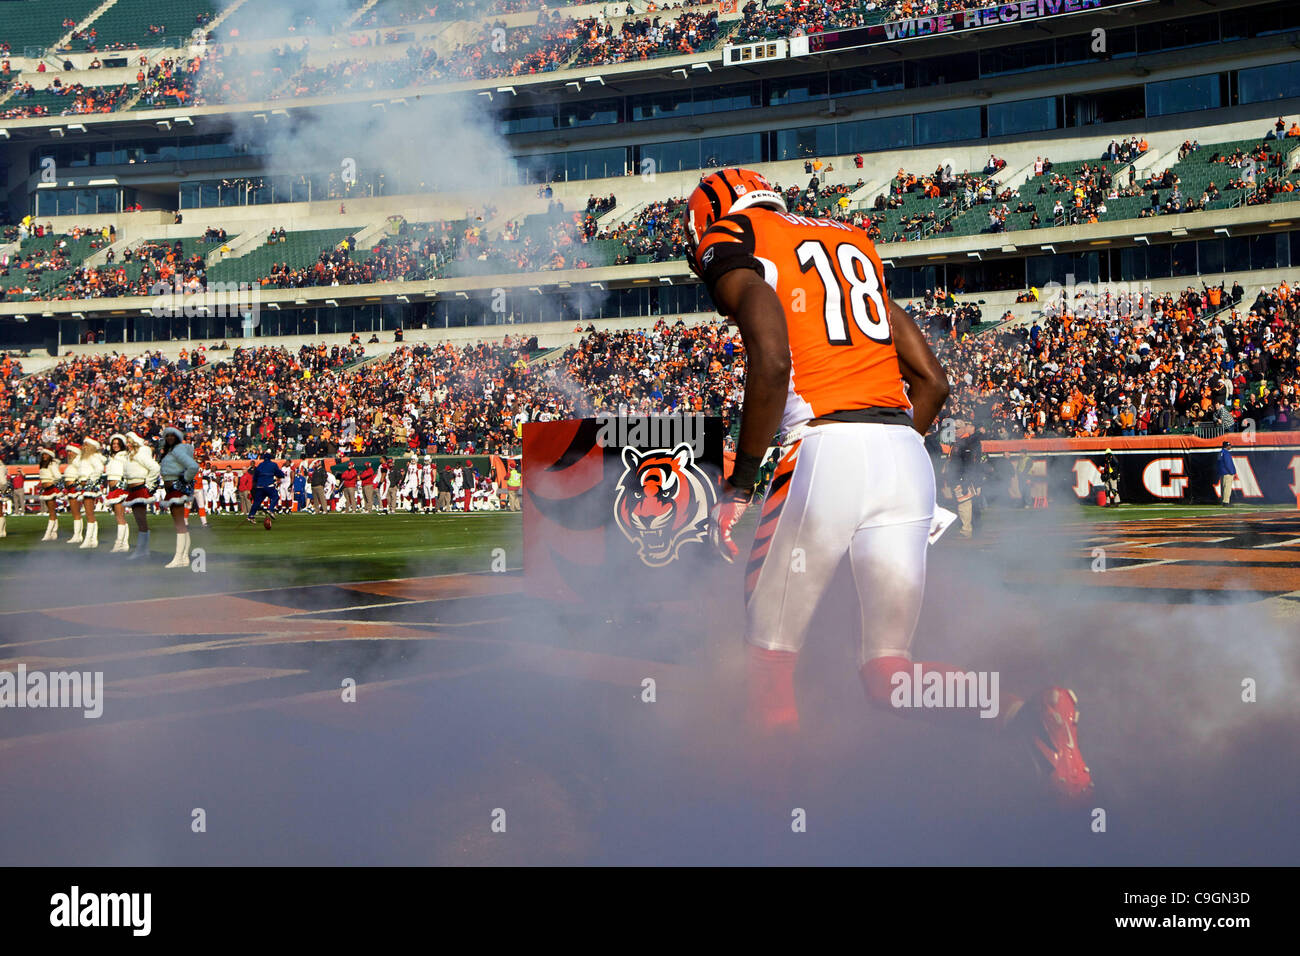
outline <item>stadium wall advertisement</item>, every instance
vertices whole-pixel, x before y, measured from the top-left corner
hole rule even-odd
[[[983,451],[992,458],[1016,460],[1029,456],[1035,477],[1045,477],[1049,501],[1092,501],[1102,483],[1100,470],[1107,447],[1115,453],[1120,473],[1119,489],[1120,501],[1133,504],[1146,503],[1210,504],[1218,501],[1219,462],[1222,443],[1229,442],[1236,471],[1233,501],[1254,504],[1277,504],[1297,507],[1300,494],[1300,431],[1250,434],[1235,433],[1214,439],[1200,439],[1189,436],[1171,436],[1095,439],[1047,439],[982,442]]]
[[[1151,1],[1147,0],[1022,0],[1022,2],[991,5],[976,9],[888,22],[848,30],[828,31],[790,39],[789,55],[793,57],[955,33],[968,30],[990,28],[1019,23],[1028,23],[1056,17],[1117,8]]]
[[[707,519],[722,479],[724,427],[719,417],[683,416],[698,419],[699,428],[647,428],[628,427],[620,420],[585,419],[528,423],[523,427],[523,547],[528,592],[540,597],[568,602],[609,600],[624,603],[634,597],[634,589],[611,590],[610,581],[640,582],[636,592],[655,602],[668,594],[684,597],[705,578],[695,572],[711,556],[706,537]],[[663,415],[655,423],[674,419]]]

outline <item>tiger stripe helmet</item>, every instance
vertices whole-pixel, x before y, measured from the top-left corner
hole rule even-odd
[[[761,174],[747,169],[727,168],[705,177],[692,193],[688,201],[687,216],[687,232],[691,249],[691,259],[694,260],[694,251],[709,227],[722,217],[751,207],[764,206],[785,212],[787,207],[779,191]]]

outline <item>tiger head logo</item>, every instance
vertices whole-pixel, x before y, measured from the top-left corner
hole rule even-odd
[[[681,547],[688,542],[703,540],[707,532],[707,520],[713,498],[712,485],[695,464],[690,444],[681,443],[672,449],[655,449],[644,451],[628,446],[623,448],[622,455],[625,468],[618,482],[614,511],[616,523],[626,538],[636,546],[641,560],[651,567],[665,566],[675,560]]]

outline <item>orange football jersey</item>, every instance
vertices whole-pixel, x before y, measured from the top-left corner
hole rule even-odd
[[[785,312],[791,355],[791,382],[781,429],[785,430],[831,412],[878,407],[910,409],[892,336],[882,266],[872,242],[861,229],[829,219],[815,219],[763,208],[752,208],[720,218],[702,236],[696,252],[699,271],[711,295],[719,278],[734,268],[753,268],[777,292]]]

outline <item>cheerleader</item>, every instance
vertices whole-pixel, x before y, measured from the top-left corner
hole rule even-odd
[[[125,506],[127,491],[125,476],[125,467],[129,454],[125,436],[115,432],[110,438],[108,460],[105,467],[105,478],[107,486],[105,497],[106,504],[111,507],[116,523],[116,539],[109,553],[120,553],[129,551],[129,526],[126,519]]]
[[[129,455],[124,464],[124,479],[127,491],[124,501],[125,506],[130,507],[139,533],[135,550],[130,554],[127,560],[138,560],[147,556],[150,548],[147,509],[160,482],[160,470],[150,448],[141,436],[132,431],[125,436]]]
[[[186,517],[187,506],[194,502],[193,483],[199,472],[192,445],[185,442],[183,433],[175,427],[169,427],[163,430],[164,455],[158,467],[163,484],[162,506],[170,510],[177,538],[174,556],[164,567],[169,568],[188,567],[190,538]]]
[[[68,543],[77,544],[83,542],[84,521],[82,517],[80,464],[81,446],[70,442],[65,447],[66,462],[63,470],[61,486],[62,496],[73,519],[73,535],[68,539]]]
[[[38,479],[39,483],[39,498],[48,512],[47,527],[42,541],[58,540],[58,508],[59,488],[62,478],[55,451],[42,447],[39,451]]]
[[[80,549],[95,549],[98,545],[98,522],[96,516],[96,506],[101,496],[106,464],[106,460],[102,453],[100,444],[94,439],[88,437],[83,441],[81,456],[79,461],[80,499],[85,522],[84,536]]]

